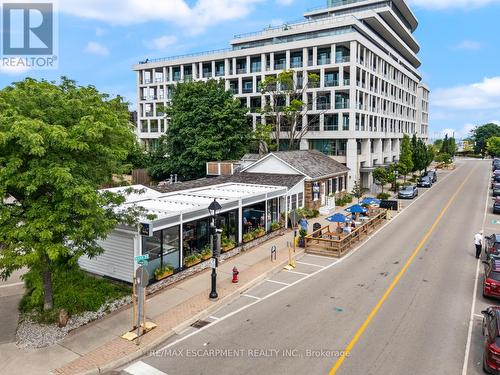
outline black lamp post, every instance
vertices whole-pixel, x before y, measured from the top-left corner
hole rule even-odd
[[[211,218],[212,218],[210,228],[210,239],[212,251],[212,261],[211,286],[211,290],[209,298],[214,300],[218,298],[216,287],[216,283],[217,275],[216,270],[218,263],[218,258],[219,252],[218,245],[213,243],[216,237],[216,229],[215,218],[222,208],[220,204],[215,200],[210,204],[208,208]]]

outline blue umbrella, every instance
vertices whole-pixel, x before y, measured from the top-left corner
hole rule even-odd
[[[367,197],[361,201],[361,204],[366,205],[378,205],[380,204],[380,200],[372,197]]]
[[[344,210],[350,213],[366,213],[368,210],[360,205],[358,204],[356,204],[352,206],[347,208],[348,209]]]
[[[346,216],[340,213],[337,213],[331,216],[326,218],[326,220],[331,222],[338,223],[343,223],[347,221],[347,220]]]

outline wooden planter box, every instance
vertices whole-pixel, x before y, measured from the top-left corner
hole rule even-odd
[[[237,246],[233,245],[229,245],[231,246],[222,247],[222,252],[227,252],[235,248]]]
[[[246,243],[253,241],[255,238],[250,238],[252,239],[246,239],[248,240],[243,239],[243,242]]]
[[[254,239],[257,238],[263,237],[266,233],[265,232],[263,233],[254,235]]]
[[[201,259],[204,261],[205,261],[211,258],[212,256],[212,254],[208,254],[210,255],[204,255],[203,257],[203,254]]]
[[[191,267],[195,265],[200,263],[202,260],[203,259],[199,259],[195,261],[194,261],[190,263],[189,263],[185,261],[184,262],[184,266],[189,267]]]
[[[155,275],[155,279],[158,281],[166,278],[172,275],[173,275],[174,271],[173,270],[171,271],[167,271],[159,275]]]

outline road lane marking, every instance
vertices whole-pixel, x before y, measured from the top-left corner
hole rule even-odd
[[[169,375],[165,373],[156,369],[155,367],[151,366],[144,362],[140,361],[138,361],[133,364],[125,369],[123,370],[127,373],[133,375]]]
[[[481,318],[482,320],[483,316],[484,315],[474,313],[473,316],[477,318]]]
[[[366,240],[355,247],[348,254],[341,258],[336,260],[330,264],[290,284],[267,295],[260,300],[256,300],[220,318],[216,321],[184,336],[166,345],[159,350],[164,350],[174,346],[196,335],[205,330],[214,326],[235,315],[236,315],[245,310],[272,297],[277,294],[290,288],[320,273],[328,270],[338,264],[348,259],[355,254],[374,238],[376,237],[392,224],[391,223],[397,222],[400,217],[404,216],[410,206],[419,200],[414,200],[396,216],[391,220],[386,221],[383,225],[365,239]],[[454,171],[452,171],[439,180],[435,185],[442,183],[447,178],[459,169],[463,165],[459,165]],[[303,257],[312,257],[331,260],[333,258],[329,257],[311,254],[307,254]],[[262,285],[263,282],[261,282],[255,286]],[[420,195],[423,196],[426,192]]]
[[[295,262],[298,264],[299,264],[311,266],[322,268],[325,267],[320,265],[304,262],[298,261]]]
[[[306,276],[311,274],[296,271],[288,270],[284,272],[289,273],[290,273]]]
[[[286,285],[287,286],[291,284],[287,283],[286,283],[274,280],[268,279],[265,280],[265,281],[278,284],[282,285]]]
[[[470,317],[466,345],[464,357],[464,361],[462,371],[462,375],[467,375],[468,366],[471,344],[473,325],[474,318],[475,312],[476,301],[476,297],[481,259],[478,259],[477,261],[473,292],[472,297],[471,315]],[[489,187],[487,186],[486,192],[486,196],[484,213],[482,226],[482,230],[484,231],[488,210],[488,203],[490,199],[489,194]]]
[[[0,288],[6,288],[13,287],[17,286],[24,285],[24,282],[19,282],[15,283],[8,284],[2,285],[0,285]]]
[[[247,294],[242,294],[242,296],[258,300],[261,300],[262,298]]]
[[[219,318],[215,316],[209,316],[208,318],[216,321],[220,319],[221,318]]]
[[[440,212],[438,216],[413,252],[408,260],[400,271],[396,276],[374,308],[372,310],[367,318],[346,347],[329,372],[329,375],[333,375],[337,373],[338,369],[340,368],[346,357],[347,353],[350,353],[360,339],[364,332],[385,302],[413,261],[436,228],[441,221],[444,215],[451,205],[477,168],[476,165],[459,186],[458,188]]]

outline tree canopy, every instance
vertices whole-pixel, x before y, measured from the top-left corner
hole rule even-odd
[[[380,184],[382,193],[384,192],[384,185],[389,182],[390,182],[390,178],[388,169],[381,167],[377,167],[373,172],[373,176],[374,180]]]
[[[496,136],[494,137],[490,137],[487,141],[487,150],[489,155],[494,156],[500,156],[500,137]]]
[[[246,116],[248,109],[242,106],[240,101],[234,99],[231,93],[225,90],[224,83],[213,80],[205,82],[199,81],[193,82],[179,83],[174,90],[171,104],[166,110],[166,114],[170,121],[165,137],[160,145],[160,152],[165,154],[150,169],[151,176],[158,180],[164,179],[171,174],[177,174],[183,179],[193,179],[205,176],[206,170],[206,162],[211,161],[234,160],[240,159],[247,151],[252,138],[252,129]]]
[[[13,84],[0,91],[0,200],[0,242],[2,249],[0,260],[0,276],[6,278],[15,270],[26,267],[43,278],[46,310],[52,307],[52,289],[51,276],[58,263],[75,262],[83,254],[98,255],[102,250],[96,241],[105,237],[124,218],[116,208],[125,200],[121,195],[99,192],[98,188],[102,183],[110,181],[113,173],[122,172],[129,150],[133,147],[135,139],[126,104],[120,97],[114,98],[98,92],[93,86],[81,87],[72,81],[63,77],[60,83],[29,79]],[[15,198],[14,204],[5,204],[7,197]]]
[[[400,154],[398,166],[398,170],[404,177],[406,182],[406,175],[413,170],[414,165],[413,163],[413,159],[411,146],[411,142],[409,136],[405,133],[401,142],[400,150]]]
[[[471,139],[474,143],[474,153],[479,154],[485,155],[487,150],[487,140],[492,137],[500,137],[500,126],[496,124],[492,123],[488,123],[480,126],[478,126],[471,131]]]

